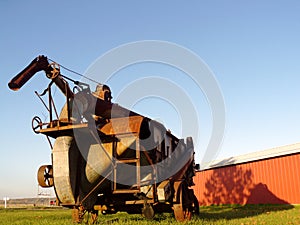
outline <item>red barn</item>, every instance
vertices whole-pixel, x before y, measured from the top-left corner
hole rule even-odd
[[[207,169],[197,172],[195,179],[194,177],[195,187],[195,192],[200,204],[201,205],[224,204],[300,204],[300,143],[294,144],[262,151],[218,161],[211,163]]]

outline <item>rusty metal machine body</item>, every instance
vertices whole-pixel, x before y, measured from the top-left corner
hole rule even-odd
[[[52,165],[41,166],[38,172],[38,180],[40,187],[54,187],[59,204],[74,209],[73,219],[78,222],[82,221],[85,212],[91,212],[94,222],[98,212],[106,213],[114,213],[118,211],[126,211],[130,213],[141,213],[147,218],[152,218],[155,212],[174,211],[176,219],[180,221],[189,220],[193,212],[199,212],[198,202],[191,188],[196,167],[194,160],[193,138],[189,137],[185,140],[177,138],[161,124],[157,122],[111,102],[112,97],[109,87],[105,85],[98,85],[95,92],[91,91],[89,85],[73,80],[62,75],[58,64],[49,62],[46,56],[40,56],[35,59],[22,71],[9,82],[9,89],[18,90],[37,72],[44,71],[50,80],[48,87],[42,94],[36,93],[43,102],[49,112],[49,121],[44,122],[37,116],[32,119],[32,127],[35,133],[45,135],[49,141],[52,153]],[[54,83],[66,97],[66,102],[59,115],[56,108],[51,90]],[[71,80],[75,84],[72,91],[67,80]],[[48,94],[47,104],[41,97]]]

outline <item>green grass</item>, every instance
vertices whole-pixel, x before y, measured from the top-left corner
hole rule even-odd
[[[42,224],[40,225],[49,224],[57,225],[60,224],[72,224],[71,219],[71,211],[69,210],[53,209],[43,209],[39,208],[39,209],[30,208],[28,209],[1,209],[0,212],[0,224],[13,225],[29,225]]]
[[[233,205],[227,205],[223,206],[218,206],[200,207],[200,216],[194,218],[190,221],[183,223],[176,222],[172,214],[165,213],[156,215],[154,220],[150,221],[145,219],[139,215],[130,215],[126,213],[118,213],[114,215],[99,216],[98,224],[111,224],[115,225],[132,224],[146,225],[159,224],[170,224],[174,225],[185,224],[222,225],[220,224],[233,225],[247,225],[270,224],[278,225],[295,224],[300,224],[300,206],[274,205],[249,205],[245,206]],[[50,208],[40,209],[30,208],[28,209],[0,209],[0,224],[11,225],[35,225],[37,224],[42,225],[46,224],[57,225],[72,225],[71,210]]]

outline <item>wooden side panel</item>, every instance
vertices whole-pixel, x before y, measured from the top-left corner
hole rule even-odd
[[[208,170],[197,172],[194,182],[196,184],[194,189],[197,197],[201,205],[222,204],[300,204],[300,153],[291,155],[251,162],[242,164],[210,169]]]

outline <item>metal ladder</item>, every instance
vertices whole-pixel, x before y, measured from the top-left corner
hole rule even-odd
[[[137,138],[136,143],[135,158],[121,159],[117,159],[117,153],[116,155],[117,147],[117,142],[115,141],[114,140],[112,148],[114,158],[113,167],[113,175],[112,190],[113,194],[123,194],[136,193],[140,192],[141,183],[140,164],[140,146],[139,141]],[[118,164],[134,164],[136,169],[136,184],[132,184],[133,187],[134,185],[134,189],[121,189],[117,187],[117,178]]]

